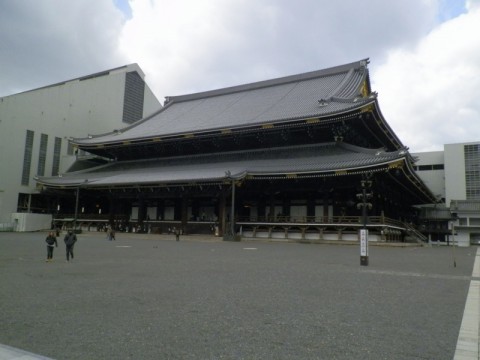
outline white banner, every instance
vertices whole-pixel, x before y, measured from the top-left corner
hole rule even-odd
[[[360,256],[368,256],[368,230],[366,229],[360,229]]]

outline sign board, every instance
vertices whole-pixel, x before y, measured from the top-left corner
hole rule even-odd
[[[360,262],[362,266],[368,266],[368,230],[366,229],[360,229]]]
[[[361,229],[360,232],[360,255],[363,256],[368,256],[368,230],[366,229]]]

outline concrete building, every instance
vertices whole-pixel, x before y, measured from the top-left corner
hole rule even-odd
[[[436,151],[432,152],[428,152],[411,154],[418,159],[414,167],[419,176],[430,189],[440,202],[445,202],[445,180],[444,157],[444,151]]]
[[[443,200],[441,204],[429,206],[422,209],[421,218],[424,224],[424,231],[428,233],[431,240],[450,244],[454,242],[460,246],[467,246],[480,243],[480,142],[467,143],[446,144],[443,151],[417,153],[413,155],[419,158],[415,168],[419,176],[438,198]]]
[[[93,134],[103,133],[127,126],[162,107],[144,80],[145,75],[136,63],[120,67],[28,91],[0,98],[0,228],[6,228],[26,223],[23,218],[29,214],[33,217],[37,206],[48,199],[44,199],[36,188],[35,176],[58,176],[70,169],[78,154],[67,140],[72,137],[84,137]],[[44,226],[40,215],[39,220],[29,219],[30,227],[23,230],[32,230]]]

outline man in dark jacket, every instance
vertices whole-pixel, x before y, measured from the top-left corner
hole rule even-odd
[[[55,236],[53,231],[51,231],[46,238],[47,248],[47,262],[51,262],[53,257],[53,248],[58,246],[57,240]]]
[[[72,260],[73,260],[74,256],[73,251],[74,245],[77,240],[76,234],[70,229],[67,233],[64,238],[64,240],[66,247],[66,257],[67,263],[70,259],[70,255]]]

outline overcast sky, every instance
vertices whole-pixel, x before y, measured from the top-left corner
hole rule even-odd
[[[379,93],[379,102],[384,117],[403,142],[412,152],[442,150],[444,144],[480,140],[480,51],[480,0],[222,0],[0,0],[0,97],[82,76],[131,63],[138,63],[146,75],[146,81],[161,102],[165,96],[186,94],[311,71],[369,58],[372,88]]]

